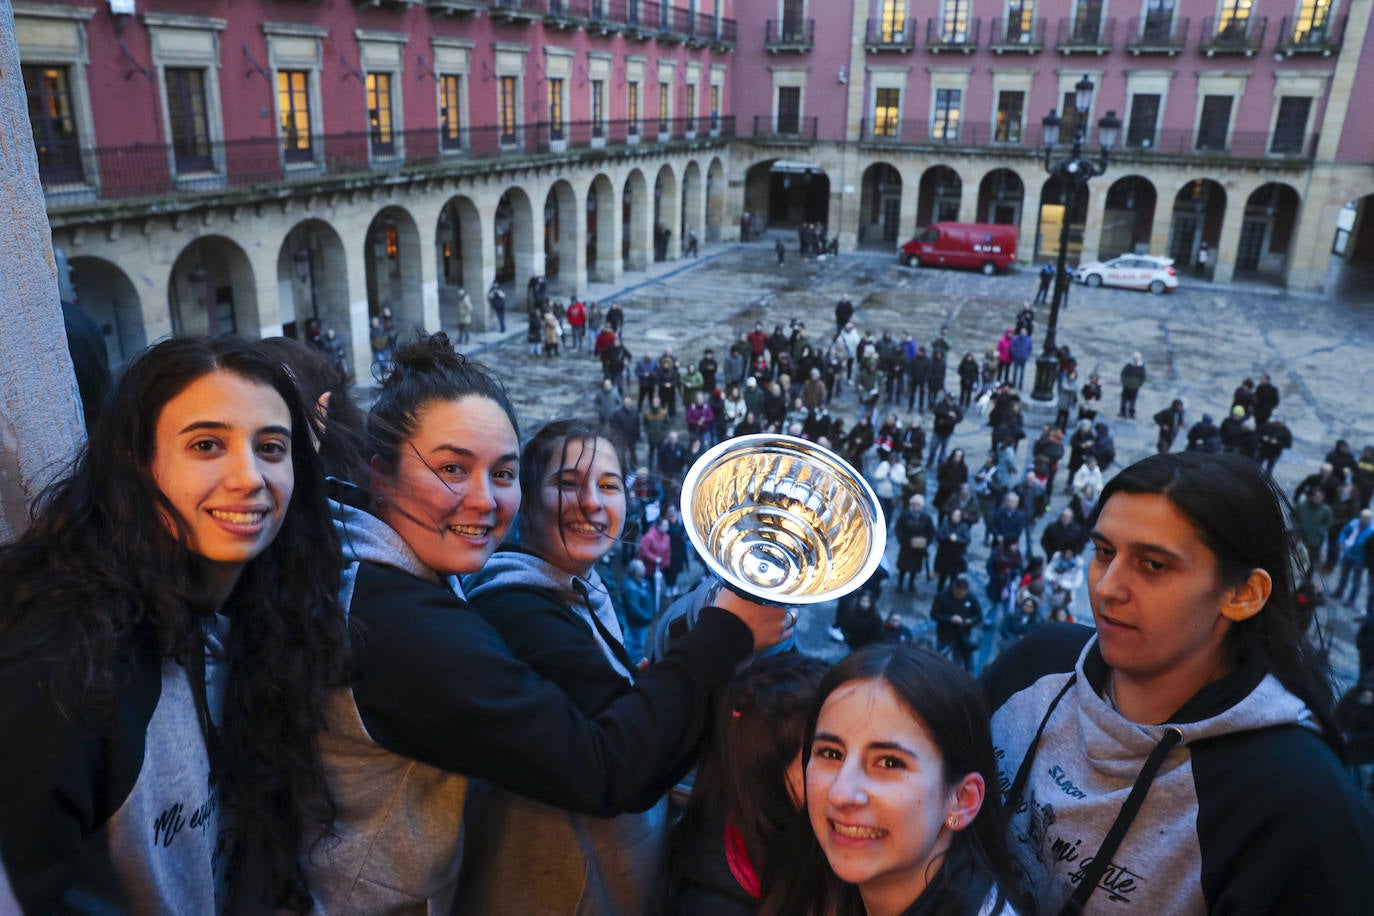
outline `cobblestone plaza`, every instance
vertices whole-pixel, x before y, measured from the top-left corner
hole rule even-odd
[[[1167,296],[1075,286],[1060,318],[1059,342],[1070,346],[1078,358],[1081,378],[1099,370],[1104,389],[1102,418],[1110,423],[1118,447],[1118,467],[1154,452],[1156,430],[1148,418],[1177,396],[1186,399],[1188,424],[1206,413],[1222,418],[1235,388],[1244,378],[1269,373],[1282,396],[1277,415],[1290,425],[1296,442],[1277,465],[1276,476],[1287,492],[1318,466],[1337,438],[1348,439],[1357,452],[1374,428],[1374,402],[1363,394],[1374,388],[1374,367],[1364,355],[1374,337],[1374,319],[1358,304],[1247,287],[1195,283],[1185,278],[1178,292]],[[694,362],[708,346],[720,355],[739,334],[761,320],[768,331],[797,317],[822,345],[834,334],[834,302],[847,294],[857,306],[854,320],[858,329],[912,334],[918,342],[929,342],[943,326],[949,326],[953,363],[968,350],[981,358],[1034,293],[1036,281],[1032,270],[985,278],[977,273],[898,267],[895,256],[864,252],[812,260],[797,259],[794,243],[782,268],[777,267],[770,238],[753,244],[711,246],[699,261],[656,266],[649,279],[625,288],[594,284],[588,298],[619,301],[626,314],[625,344],[634,356],[671,349],[681,362]],[[468,353],[498,369],[509,384],[526,430],[551,417],[591,412],[591,396],[601,377],[599,364],[587,355],[546,358],[527,355],[523,322],[517,312],[505,335],[479,334]],[[1142,353],[1148,373],[1135,421],[1114,420],[1120,369],[1136,349]],[[1322,611],[1336,640],[1332,658],[1339,676],[1352,678],[1355,670],[1350,607],[1335,605]],[[807,649],[835,656],[844,650],[827,638],[831,609],[824,605],[803,615],[800,628]],[[989,449],[989,431],[973,410],[951,439],[975,468]],[[922,582],[915,596],[884,593],[882,609],[899,611],[918,628],[933,595],[933,584]],[[1028,438],[1017,453],[1024,466],[1040,426],[1053,418],[1053,408],[1029,400],[1029,377],[1025,390]],[[851,421],[859,406],[848,388],[832,403],[832,413]],[[985,553],[977,536],[970,551],[970,570],[980,577]],[[1036,340],[1039,347],[1049,309],[1037,309]],[[1082,593],[1075,604],[1078,619],[1091,619]],[[1063,497],[1056,497],[1050,516],[1062,506]]]

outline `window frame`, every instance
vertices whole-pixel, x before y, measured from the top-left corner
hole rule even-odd
[[[800,136],[802,132],[802,86],[784,84],[775,86],[774,133],[779,136]],[[787,123],[785,119],[789,115],[791,119],[791,130],[786,129]]]
[[[590,107],[591,137],[596,138],[605,137],[605,97],[606,79],[590,79]]]
[[[1309,95],[1283,95],[1278,98],[1275,108],[1275,116],[1268,151],[1273,154],[1289,156],[1298,156],[1303,154],[1308,132],[1308,125],[1311,120],[1315,99]],[[1296,136],[1291,137],[1291,148],[1280,149],[1281,129],[1293,123],[1292,115],[1288,115],[1288,124],[1285,126],[1285,103],[1300,102],[1305,103],[1302,120],[1298,126]],[[1288,127],[1290,134],[1292,128]]]
[[[163,136],[167,138],[166,153],[169,172],[177,186],[192,184],[197,187],[222,186],[226,179],[225,144],[221,88],[219,78],[221,52],[220,35],[226,25],[225,20],[212,17],[148,12],[141,16],[149,34],[152,62],[155,68]],[[188,160],[189,169],[181,169],[173,140],[172,105],[167,76],[167,70],[199,69],[203,71],[203,95],[209,158],[195,157]]]
[[[962,101],[963,89],[955,87],[935,87],[931,112],[931,120],[930,133],[931,139],[939,142],[958,143],[962,119]]]
[[[95,128],[88,77],[89,57],[87,38],[87,23],[96,14],[93,8],[48,6],[39,7],[17,7],[13,10],[14,34],[20,53],[21,67],[31,65],[68,69],[66,78],[75,130],[75,140],[81,175],[75,181],[43,182],[44,198],[66,202],[94,200],[101,181],[98,156],[94,152],[98,139]]]
[[[365,73],[365,106],[370,157],[374,160],[391,160],[402,154],[397,138],[399,131],[397,127],[395,82],[392,71],[380,69]]]
[[[519,142],[520,86],[520,76],[516,74],[502,74],[497,79],[497,95],[498,99],[497,114],[498,144],[504,148],[516,146]]]
[[[876,138],[895,139],[899,136],[901,115],[902,88],[890,86],[876,86],[874,90],[873,111],[873,127],[872,136]],[[886,105],[883,98],[885,94],[890,94]]]
[[[546,80],[548,111],[548,125],[550,140],[564,140],[567,123],[566,116],[566,81],[561,77],[550,77]]]
[[[215,164],[209,137],[209,119],[207,108],[205,69],[200,67],[169,67],[163,69],[163,77],[166,82],[168,133],[177,174],[213,173]]]
[[[939,18],[939,32],[941,41],[946,44],[961,44],[967,42],[970,34],[972,0],[942,0]]]
[[[466,127],[463,116],[463,100],[466,73],[445,71],[438,73],[440,152],[458,152],[466,149]]]
[[[272,74],[273,99],[279,154],[284,170],[290,174],[323,168],[324,157],[322,101],[321,97],[322,41],[330,34],[326,28],[296,24],[267,22],[261,26],[266,41],[268,64]],[[306,76],[306,95],[309,135],[308,156],[301,155],[299,149],[294,152],[286,145],[280,82],[280,73],[304,72]]]
[[[1123,147],[1127,149],[1136,149],[1153,150],[1157,147],[1160,118],[1164,100],[1162,94],[1149,92],[1138,92],[1130,95],[1128,114],[1124,126]],[[1153,99],[1153,117],[1150,124],[1147,139],[1137,132],[1143,123],[1143,114],[1137,117],[1137,108],[1138,100]],[[1143,138],[1149,142],[1142,142]]]
[[[24,84],[28,117],[39,166],[40,179],[45,188],[52,185],[85,185],[85,172],[81,148],[79,127],[75,116],[71,74],[72,67],[68,64],[21,63],[21,79]],[[35,101],[43,108],[51,110],[52,95],[48,90],[48,74],[54,72],[60,75],[62,84],[60,91],[65,114],[58,117],[46,116],[35,122],[34,115]],[[72,150],[69,163],[54,162],[45,168],[42,150],[46,146],[61,149],[69,146]],[[70,137],[51,135],[40,138],[38,124],[50,125],[59,120],[67,123]],[[36,88],[32,82],[31,74],[39,81]]]
[[[999,143],[1020,144],[1024,138],[1025,130],[1026,91],[1019,89],[1000,89],[997,93],[997,108],[995,113],[993,139]],[[1018,96],[1014,124],[1007,120],[1003,102],[1005,97]]]
[[[909,0],[880,0],[879,19],[879,38],[884,43],[896,43],[904,40],[908,28],[909,8]]]
[[[1228,149],[1231,124],[1233,120],[1235,97],[1225,93],[1210,93],[1204,95],[1198,108],[1198,124],[1194,147],[1197,151],[1210,152],[1224,152]],[[1225,120],[1219,130],[1215,126],[1207,127],[1208,124],[1215,125],[1218,119],[1213,111],[1209,118],[1209,109],[1219,102],[1225,102]]]

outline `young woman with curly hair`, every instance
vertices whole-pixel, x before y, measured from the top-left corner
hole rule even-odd
[[[16,897],[26,911],[77,910],[214,914],[231,906],[307,909],[311,902],[297,855],[306,825],[329,824],[333,809],[314,740],[330,689],[341,682],[348,652],[336,596],[340,559],[305,410],[291,378],[279,364],[239,340],[175,339],[153,346],[129,366],[68,475],[45,494],[26,533],[0,552],[0,843]]]

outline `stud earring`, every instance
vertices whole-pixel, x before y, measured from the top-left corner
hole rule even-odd
[[[951,813],[948,817],[946,822],[950,829],[957,829],[959,824],[959,817],[955,814]]]

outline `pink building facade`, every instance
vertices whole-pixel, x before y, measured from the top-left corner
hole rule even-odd
[[[235,0],[18,0],[14,12],[30,115],[55,241],[71,263],[80,304],[102,323],[116,364],[163,334],[232,330],[248,334],[293,333],[310,318],[338,331],[355,360],[366,360],[369,320],[388,308],[410,325],[447,327],[461,289],[479,305],[494,279],[518,294],[536,273],[565,296],[679,254],[688,238],[732,240],[747,213],[754,227],[825,222],[844,245],[891,249],[937,218],[1016,225],[1023,262],[1051,256],[1066,220],[1075,259],[1146,250],[1192,266],[1203,243],[1213,254],[1205,275],[1338,293],[1374,281],[1374,122],[1358,115],[1359,92],[1374,88],[1374,41],[1369,0],[534,0]],[[1089,152],[1096,150],[1096,122],[1110,110],[1124,123],[1107,171],[1071,202],[1044,169],[1040,120],[1053,109],[1072,127],[1074,86],[1086,76],[1095,88],[1085,122]]]

